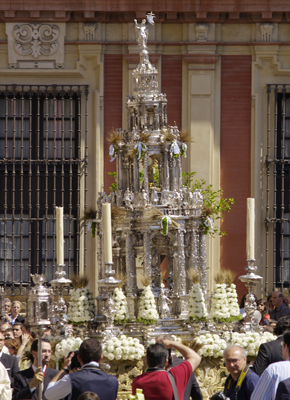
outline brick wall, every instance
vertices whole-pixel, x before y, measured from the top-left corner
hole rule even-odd
[[[231,211],[225,216],[224,221],[221,225],[221,230],[226,231],[227,235],[221,239],[220,252],[220,262],[221,268],[233,270],[236,276],[235,280],[240,299],[242,294],[246,291],[245,285],[236,278],[245,273],[244,268],[246,264],[246,198],[250,196],[251,172],[251,165],[250,161],[251,153],[251,56],[222,56],[221,83],[221,186],[224,190],[224,197],[234,197],[235,201]]]
[[[179,128],[180,130],[181,128],[182,102],[182,56],[164,55],[163,54],[162,59],[161,92],[166,94],[168,102],[167,108],[168,122],[169,125],[174,125],[174,120]]]
[[[106,192],[109,193],[109,186],[115,181],[108,174],[108,172],[116,171],[116,161],[110,163],[109,150],[109,143],[106,138],[109,132],[114,128],[122,128],[122,55],[118,55],[106,54],[104,60],[104,137],[104,187]]]

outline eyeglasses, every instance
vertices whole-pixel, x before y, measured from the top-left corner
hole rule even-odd
[[[244,358],[239,358],[241,359],[225,359],[225,363],[230,364],[237,364]]]

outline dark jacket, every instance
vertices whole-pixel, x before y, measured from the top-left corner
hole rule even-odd
[[[116,377],[107,374],[96,368],[89,368],[89,366],[74,373],[70,374],[70,376],[72,387],[72,393],[71,400],[77,400],[80,395],[86,391],[90,391],[95,393],[99,395],[100,400],[114,400],[117,398],[118,386],[118,381]]]
[[[18,322],[24,324],[25,322],[25,318],[22,316],[18,314],[14,322],[14,323]],[[12,318],[10,313],[9,316],[11,319],[11,321],[8,322],[12,322],[12,319]]]
[[[257,357],[251,370],[257,374],[257,375],[261,376],[265,369],[271,364],[276,362],[283,361],[282,350],[283,334],[275,340],[267,343],[265,343],[260,345]]]
[[[13,400],[33,399],[38,400],[38,387],[32,394],[29,385],[29,384],[33,378],[34,374],[32,367],[27,369],[19,372],[15,375],[14,382],[14,387],[12,399]],[[44,379],[44,393],[49,383],[55,375],[57,375],[58,371],[47,367]],[[43,395],[43,400],[47,399]]]
[[[193,400],[202,400],[203,398],[200,388],[195,376],[194,372],[193,372],[189,380],[185,390],[184,393],[184,400],[189,400],[190,396],[191,396]],[[183,360],[175,356],[174,356],[172,360],[172,365],[173,367],[179,365]]]
[[[0,359],[1,363],[3,364],[7,371],[11,382],[11,386],[13,389],[14,385],[14,378],[15,376],[19,371],[18,361],[16,357],[3,353]]]
[[[281,305],[273,310],[270,311],[270,318],[276,321],[277,321],[283,316],[290,316],[290,308],[283,303]]]
[[[289,400],[290,396],[290,378],[280,382],[277,389],[275,400]]]

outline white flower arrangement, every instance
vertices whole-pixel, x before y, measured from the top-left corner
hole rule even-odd
[[[217,283],[212,297],[212,302],[210,314],[212,318],[216,321],[220,321],[223,322],[227,321],[230,317],[229,307],[227,297],[226,288],[226,284],[222,283],[221,285]]]
[[[240,346],[244,348],[247,352],[249,356],[256,356],[258,352],[260,345],[267,342],[272,341],[276,339],[276,336],[269,332],[266,332],[262,335],[256,332],[252,332],[240,333],[234,332],[233,334],[232,332],[232,337],[231,344],[235,344]]]
[[[232,320],[237,320],[241,319],[240,310],[238,302],[238,298],[236,289],[236,285],[232,283],[232,284],[226,287],[226,291],[228,304],[230,316],[230,319],[232,316]]]
[[[222,357],[224,349],[228,346],[227,342],[216,334],[206,333],[195,338],[195,342],[202,345],[202,348],[197,351],[198,354],[203,357],[211,357],[215,358]]]
[[[67,356],[69,352],[78,350],[80,346],[83,341],[81,338],[77,337],[71,337],[62,340],[55,346],[55,350],[54,354],[57,360],[60,360]]]
[[[150,285],[146,287],[145,287],[140,297],[139,309],[137,318],[137,322],[141,322],[145,324],[155,324],[159,317],[156,306],[155,301],[155,299],[151,288]]]
[[[208,334],[199,335],[196,339],[195,337],[195,342],[202,345],[202,348],[197,351],[198,354],[203,357],[210,357],[217,358],[223,356],[223,352],[227,346],[232,345],[238,345],[244,348],[247,352],[249,356],[256,356],[258,352],[260,345],[263,343],[275,340],[276,336],[268,332],[266,332],[262,335],[256,332],[240,333],[235,332],[231,335],[228,331],[224,335],[225,339],[220,338],[220,336],[216,334],[206,333]]]
[[[129,319],[128,308],[127,300],[125,295],[122,290],[123,289],[115,288],[113,296],[114,304],[115,302],[116,313],[114,319],[116,321],[121,322],[125,322]]]
[[[81,324],[90,321],[95,315],[95,303],[94,299],[93,294],[89,287],[73,289],[70,291],[71,297],[70,299],[68,312],[67,316],[69,321],[75,324]]]
[[[103,344],[103,348],[102,352],[103,356],[109,360],[139,360],[143,358],[145,354],[145,349],[143,345],[139,341],[137,338],[128,337],[124,335],[117,337],[113,337],[109,339]]]
[[[189,318],[190,320],[199,321],[206,321],[208,316],[207,310],[205,304],[204,295],[202,291],[201,287],[199,283],[193,283],[193,285],[189,295],[189,302],[188,306]]]

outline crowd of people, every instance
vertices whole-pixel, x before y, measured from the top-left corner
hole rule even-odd
[[[119,384],[116,377],[101,370],[102,348],[97,339],[87,339],[83,341],[78,351],[72,351],[64,358],[62,368],[57,371],[51,361],[52,349],[50,341],[51,329],[47,330],[42,338],[38,339],[25,323],[25,318],[19,314],[21,307],[21,302],[5,300],[5,317],[0,322],[0,400],[24,400],[29,399],[56,400],[60,399],[73,400],[116,400]],[[224,390],[213,395],[210,399],[251,400],[283,400],[290,399],[290,309],[282,293],[274,291],[267,301],[257,300],[258,309],[261,315],[260,323],[272,327],[277,336],[276,340],[261,345],[255,362],[248,364],[246,350],[239,346],[230,344],[224,351],[224,363],[229,374],[225,380]],[[176,341],[168,334],[156,336],[156,343],[148,346],[146,354],[147,370],[132,381],[132,395],[136,394],[137,389],[142,389],[145,400],[202,400],[203,397],[194,372],[201,362],[201,357],[192,349]],[[39,355],[38,346],[41,339],[42,360],[38,359]],[[176,350],[182,355],[182,359],[175,356]],[[245,295],[244,302],[248,301]]]

